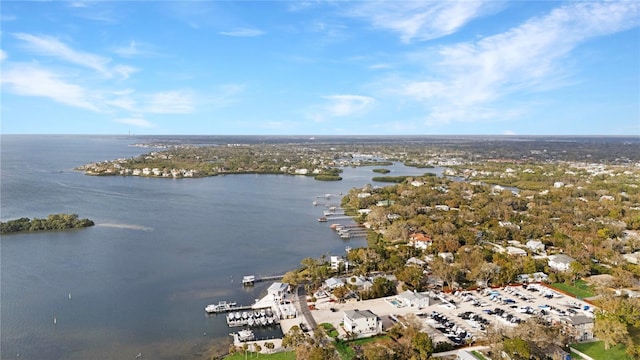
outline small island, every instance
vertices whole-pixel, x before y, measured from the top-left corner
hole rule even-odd
[[[16,233],[23,232],[49,231],[54,230],[63,230],[89,227],[95,225],[93,221],[89,219],[79,219],[78,214],[51,214],[45,219],[40,219],[36,218],[32,219],[26,218],[22,218],[5,222],[0,222],[0,234]]]

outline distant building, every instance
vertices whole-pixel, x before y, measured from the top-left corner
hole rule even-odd
[[[379,317],[369,310],[346,310],[343,317],[344,329],[349,332],[355,334],[356,337],[364,337],[376,335],[382,332],[382,323]]]

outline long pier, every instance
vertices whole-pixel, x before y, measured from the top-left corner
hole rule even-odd
[[[244,286],[248,286],[252,285],[257,282],[280,280],[284,277],[284,275],[266,276],[261,277],[257,277],[253,275],[246,275],[248,276],[244,276],[242,282]]]
[[[252,306],[248,305],[234,305],[232,306],[228,306],[216,307],[212,309],[208,310],[205,310],[209,313],[222,313],[239,311],[250,310],[252,309]]]

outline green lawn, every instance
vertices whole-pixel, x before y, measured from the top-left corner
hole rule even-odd
[[[252,352],[247,352],[246,359],[255,359],[278,360],[296,360],[296,356],[295,352],[291,351],[285,352],[279,352],[271,354],[265,354],[261,353],[259,354]],[[245,353],[240,352],[235,354],[226,356],[223,360],[245,360]]]
[[[592,342],[573,344],[570,346],[597,360],[632,360],[625,354],[626,348],[624,345],[620,344],[613,346],[608,350],[604,350],[604,342],[600,341],[596,342]]]
[[[374,342],[390,338],[386,335],[381,336],[359,339],[351,341],[336,341],[334,344],[342,360],[350,360],[354,358],[355,354],[354,349],[353,351],[352,345],[362,345],[367,343]]]
[[[582,280],[578,280],[574,285],[570,285],[563,283],[555,283],[550,286],[554,288],[570,294],[577,298],[583,299],[585,298],[592,297],[596,295],[586,282]]]

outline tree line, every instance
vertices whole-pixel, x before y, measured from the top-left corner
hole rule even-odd
[[[45,219],[34,218],[30,219],[25,217],[5,222],[0,222],[0,233],[5,234],[9,233],[60,230],[89,227],[94,225],[93,221],[89,219],[80,219],[77,214],[51,214]]]

